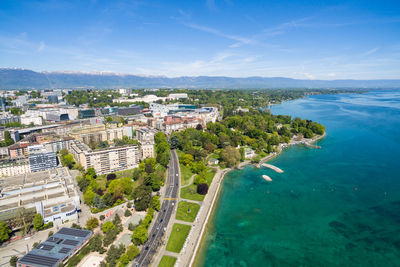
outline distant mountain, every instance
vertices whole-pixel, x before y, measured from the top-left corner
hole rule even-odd
[[[220,76],[201,76],[187,77],[187,76],[172,78],[161,76],[152,76],[130,75],[103,72],[95,73],[65,72],[36,72],[31,70],[2,68],[0,71],[0,89],[26,89],[73,88],[147,88],[151,87],[160,88],[219,88],[223,89],[228,88],[234,89],[247,88],[257,89],[264,88],[361,88],[380,88],[385,89],[396,88],[400,88],[400,79],[386,80],[306,80],[276,77],[267,78],[265,77],[256,77],[236,78]]]

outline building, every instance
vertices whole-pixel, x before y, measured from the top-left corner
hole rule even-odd
[[[6,159],[0,160],[0,175],[1,177],[12,176],[20,175],[28,173],[30,173],[30,167],[29,160],[25,158],[15,159],[17,158],[13,159]]]
[[[167,98],[170,99],[174,100],[183,99],[187,99],[188,97],[187,93],[171,93],[173,94],[169,94]]]
[[[0,178],[0,220],[8,223],[13,230],[19,229],[22,225],[17,219],[21,212],[28,215],[33,215],[37,213],[41,214],[45,223],[53,222],[56,226],[60,225],[66,221],[76,221],[78,217],[77,212],[80,208],[80,200],[78,190],[75,186],[74,181],[67,168],[59,168],[51,170],[8,177]]]
[[[142,160],[150,157],[154,157],[154,139],[155,131],[149,128],[142,128],[136,130],[136,137],[138,141],[141,145],[140,150]]]
[[[9,155],[11,159],[16,158],[24,157],[28,156],[28,147],[32,145],[37,145],[37,143],[31,143],[27,141],[23,141],[16,143],[8,147]]]
[[[21,124],[28,125],[32,124],[35,125],[42,125],[43,123],[42,118],[38,116],[32,115],[24,114],[20,116],[20,120]]]
[[[97,174],[105,174],[124,170],[138,167],[139,162],[140,158],[139,147],[136,145],[132,145],[94,150],[90,149],[87,145],[77,140],[76,140],[71,144],[70,151],[74,156],[76,161],[82,165],[85,169],[90,168],[94,168]]]
[[[219,162],[219,160],[214,158],[210,158],[208,161],[208,165],[211,165],[209,166],[213,165],[217,165]]]
[[[95,110],[93,109],[80,109],[78,113],[78,117],[79,119],[83,119],[95,117]]]
[[[252,157],[256,156],[256,154],[254,150],[250,148],[245,148],[244,151],[244,155],[246,159],[250,158],[254,158]]]
[[[104,124],[95,125],[79,128],[69,133],[69,135],[75,139],[80,141],[88,145],[92,143],[105,142],[103,141],[112,142],[116,139],[122,139],[123,136],[126,136],[132,139],[134,136],[134,126],[126,126],[115,128],[107,129]]]
[[[163,121],[156,121],[155,124],[155,128],[158,130],[165,132],[166,134],[170,134],[175,131],[180,131],[189,128],[195,128],[199,124],[203,126],[204,127],[205,126],[203,120],[198,118],[188,117],[180,117],[166,116]]]
[[[52,169],[57,167],[57,158],[55,153],[50,151],[47,151],[44,146],[45,145],[32,145],[34,146],[29,146],[28,151],[30,168],[31,172],[43,171],[45,170]]]
[[[49,95],[48,98],[48,102],[51,103],[58,103],[58,95]]]
[[[28,253],[18,260],[17,267],[56,267],[66,262],[68,258],[78,252],[89,240],[93,233],[93,231],[62,227],[59,231],[55,233]]]
[[[47,121],[59,122],[62,121],[70,121],[68,113],[52,112],[46,112],[46,116],[45,117]]]
[[[0,119],[0,124],[5,124],[17,122],[20,122],[20,117],[18,116],[1,116]]]
[[[134,115],[141,113],[142,107],[140,106],[132,105],[134,106],[123,108],[118,108],[117,111],[117,115],[121,116],[125,116]]]

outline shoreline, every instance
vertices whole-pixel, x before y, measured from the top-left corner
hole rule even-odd
[[[219,179],[213,179],[217,184],[216,192],[215,192],[209,207],[206,207],[207,211],[207,215],[201,229],[200,235],[197,239],[195,248],[189,262],[188,266],[193,267],[197,257],[198,257],[200,248],[204,238],[206,230],[210,220],[211,215],[214,213],[214,208],[219,197],[220,192],[222,183],[227,173],[235,169],[242,169],[248,165],[254,165],[258,168],[260,168],[262,163],[266,162],[278,156],[282,153],[283,149],[290,146],[303,144],[307,146],[326,137],[326,130],[323,135],[316,136],[310,139],[306,139],[304,138],[298,141],[291,141],[287,144],[278,144],[278,151],[271,154],[261,159],[259,163],[254,164],[249,160],[242,162],[235,168],[226,168],[222,170],[220,169],[218,170],[222,172],[220,175]]]

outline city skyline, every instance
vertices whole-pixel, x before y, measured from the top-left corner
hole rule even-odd
[[[105,1],[34,1],[5,2],[0,4],[0,47],[1,67],[32,69],[36,71],[77,71],[86,72],[107,71],[117,73],[148,75],[161,75],[170,77],[185,76],[219,76],[242,77],[252,76],[273,77],[286,77],[300,79],[395,79],[400,77],[400,5],[394,1],[383,2],[365,1],[361,4],[354,1],[340,1],[320,3],[270,1],[263,3],[256,1],[241,3],[234,1],[214,1],[210,0],[201,2],[165,1],[119,1],[110,3]]]

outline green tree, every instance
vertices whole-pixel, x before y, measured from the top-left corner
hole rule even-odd
[[[5,221],[0,221],[0,243],[1,243],[8,240],[10,236],[8,235],[12,232],[10,228]]]
[[[124,216],[127,217],[131,216],[132,214],[130,210],[128,209],[126,209],[124,213]]]
[[[35,214],[33,221],[33,226],[36,231],[40,230],[44,224],[43,218],[41,214]]]
[[[9,265],[15,267],[17,264],[17,262],[19,258],[18,257],[14,255],[14,256],[11,257],[9,263],[11,264]]]
[[[94,168],[92,167],[91,167],[87,169],[85,175],[88,176],[93,177],[91,178],[96,178],[96,173]]]
[[[111,230],[115,228],[115,225],[112,223],[114,222],[108,221],[104,223],[102,227],[102,231],[105,233],[107,233]]]
[[[152,198],[152,207],[156,210],[158,211],[160,208],[160,201],[159,199],[160,197],[156,195]]]
[[[190,154],[185,154],[183,157],[182,163],[187,166],[190,166],[192,164],[193,160],[193,156]]]
[[[97,218],[93,217],[91,217],[91,218],[87,220],[86,224],[86,228],[89,230],[93,230],[94,229],[99,225],[99,222]]]
[[[221,153],[221,159],[225,162],[227,167],[232,167],[239,163],[241,158],[240,154],[238,150],[230,146],[227,146]]]
[[[83,196],[84,200],[84,202],[88,205],[92,206],[94,204],[94,200],[96,195],[96,193],[94,193],[92,188],[93,187],[89,186]]]
[[[126,253],[128,256],[130,260],[131,260],[139,255],[140,252],[138,247],[134,245],[129,245],[131,246],[128,246]]]
[[[136,245],[140,245],[142,244],[147,240],[148,236],[147,229],[143,225],[139,225],[141,226],[136,227],[133,232],[131,238],[132,238],[132,242]]]
[[[99,252],[103,250],[104,248],[102,246],[102,236],[99,234],[95,234],[97,235],[94,235],[92,239],[91,239],[89,243],[90,249],[93,253],[95,251]]]
[[[147,209],[150,205],[152,198],[152,191],[151,187],[142,184],[136,188],[134,192],[135,204],[135,209],[138,211],[142,211]]]

